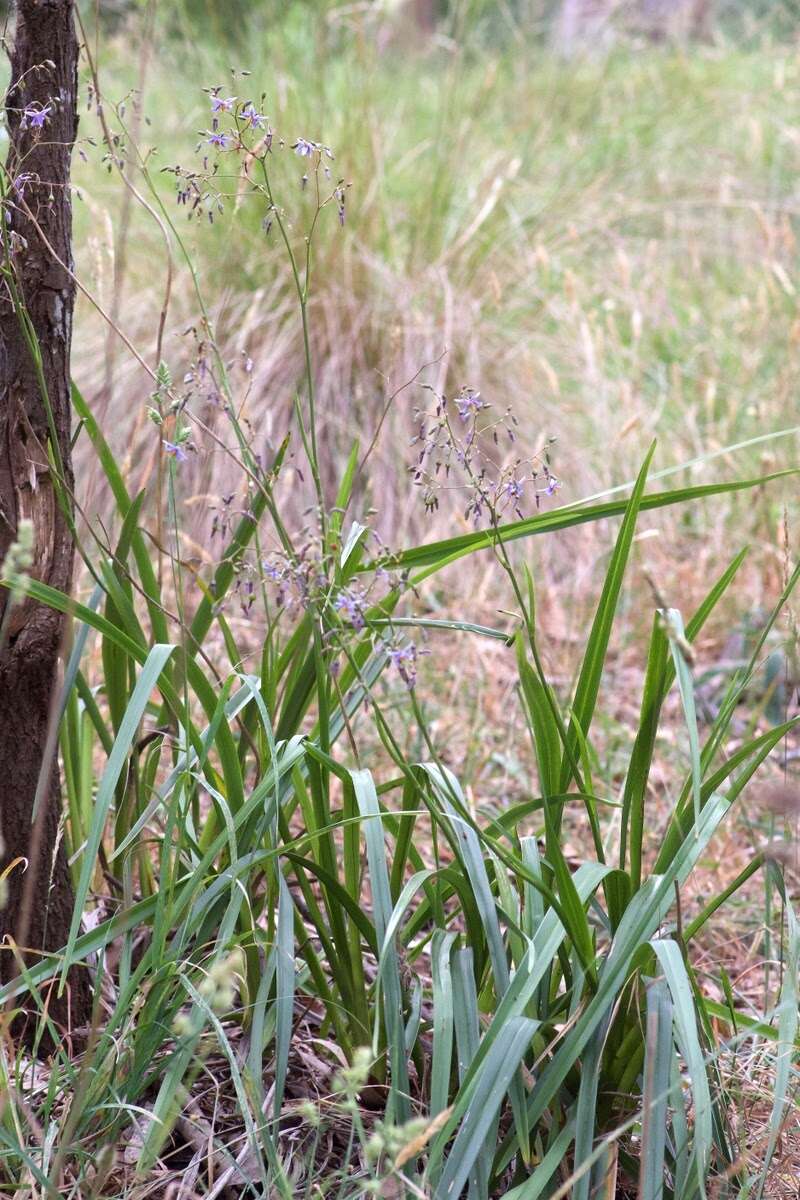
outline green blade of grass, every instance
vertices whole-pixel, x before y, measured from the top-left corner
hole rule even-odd
[[[431,780],[434,790],[451,821],[467,875],[481,916],[493,969],[497,996],[501,997],[509,983],[509,969],[505,947],[477,833],[473,828],[462,819],[453,802],[464,812],[466,805],[459,783],[452,772],[433,763],[421,764],[421,768]]]
[[[602,1055],[611,1015],[610,1008],[605,1017],[594,1030],[581,1060],[581,1075],[575,1114],[574,1172],[578,1175],[572,1193],[572,1200],[589,1200],[592,1177],[588,1164],[594,1146],[595,1136],[597,1098]]]
[[[116,459],[100,429],[90,408],[73,380],[71,387],[72,403],[91,441],[112,491],[113,496],[123,520],[127,517],[133,503],[118,467]],[[131,544],[144,593],[146,598],[151,624],[156,642],[169,643],[169,633],[165,614],[161,605],[157,579],[145,541],[140,530],[136,528],[131,531]]]
[[[91,826],[84,851],[79,883],[76,892],[73,912],[60,987],[64,987],[96,863],[96,858],[116,786],[125,765],[146,706],[168,660],[174,650],[175,646],[156,644],[148,654],[132,694],[98,789]]]
[[[421,572],[412,581],[418,585],[426,578],[468,554],[491,548],[499,538],[504,542],[569,528],[582,524],[624,515],[630,501],[621,500],[586,506],[573,505],[500,526],[495,530],[471,533],[407,549],[392,558],[391,565],[401,569],[416,569]],[[798,473],[796,467],[755,478],[695,486],[650,494],[641,498],[641,512],[755,488]]]
[[[562,1166],[566,1160],[569,1147],[575,1132],[574,1118],[567,1121],[552,1142],[544,1156],[528,1180],[505,1193],[505,1200],[538,1200],[544,1193],[550,1194],[549,1184],[557,1169]]]
[[[462,1064],[460,1071],[462,1088],[470,1087],[506,1027],[512,1022],[523,1015],[558,954],[559,948],[566,935],[566,930],[554,910],[550,909],[545,913],[531,944],[494,1012],[490,1025],[479,1044],[472,1046],[468,1064]],[[579,867],[575,877],[575,887],[582,901],[597,889],[610,869],[600,864],[585,863]],[[454,1113],[432,1144],[431,1161],[435,1163],[452,1136],[457,1118]]]
[[[460,1195],[490,1131],[496,1123],[501,1103],[525,1054],[538,1023],[528,1018],[517,1017],[505,1024],[480,1070],[473,1079],[470,1086],[460,1092],[455,1102],[452,1121],[460,1125],[434,1194],[436,1200],[452,1200]]]
[[[671,1064],[673,1056],[673,1010],[668,987],[664,979],[660,978],[649,983],[647,989],[647,1018],[645,1052],[644,1085],[642,1099],[642,1125],[640,1159],[639,1192],[638,1200],[663,1200],[666,1139],[668,1126],[668,1106]]]
[[[393,911],[380,807],[372,775],[366,770],[350,771],[358,807],[364,819],[363,825],[371,887],[374,920],[378,943],[381,947],[381,963],[384,997],[384,1014],[387,1042],[391,1065],[391,1091],[388,1109],[394,1119],[401,1123],[408,1119],[410,1093],[403,1024],[402,990],[399,965],[394,937],[387,938]],[[377,1054],[377,1044],[372,1048]]]
[[[498,640],[508,645],[512,643],[513,636],[499,629],[467,621],[426,618],[404,617],[394,617],[390,619],[375,618],[371,623],[373,628],[420,628],[471,633],[491,639]]]
[[[704,1197],[711,1155],[712,1137],[712,1105],[704,1057],[698,1034],[696,1014],[691,987],[678,943],[673,940],[654,939],[651,943],[665,976],[671,995],[677,1040],[689,1075],[694,1115],[692,1158],[695,1166],[700,1194]]]
[[[579,748],[577,728],[587,737],[595,708],[612,627],[650,466],[655,449],[655,442],[648,452],[625,510],[619,534],[609,562],[598,606],[587,641],[573,701],[564,755],[561,768],[559,791],[566,792],[573,774],[573,764]]]
[[[276,1039],[273,1114],[276,1122],[280,1119],[286,1085],[293,1027],[295,992],[294,911],[294,905],[290,891],[280,870],[278,874],[279,892],[277,935],[275,949],[277,957],[276,972]]]
[[[664,617],[683,711],[689,739],[689,744],[691,771],[691,788],[695,826],[697,825],[702,801],[701,793],[702,769],[692,673],[684,648],[686,640],[682,617],[677,609],[668,609]]]
[[[434,1118],[447,1107],[449,1097],[454,1029],[454,1000],[451,971],[451,954],[457,934],[437,929],[434,933],[431,946],[432,985],[433,995],[433,1023],[431,1056],[430,1115]]]
[[[661,710],[674,676],[674,664],[667,656],[668,642],[660,618],[656,613],[650,642],[638,726],[624,786],[620,839],[620,867],[625,870],[629,849],[630,857],[630,875],[633,891],[637,890],[641,883],[644,830],[644,806]],[[686,627],[686,636],[690,644],[694,641],[735,577],[747,553],[744,547],[735,557],[707,594]]]
[[[769,1125],[769,1138],[760,1175],[756,1200],[761,1200],[768,1182],[770,1169],[780,1137],[784,1131],[787,1113],[792,1101],[789,1092],[789,1085],[795,1057],[798,1026],[798,975],[800,971],[800,929],[791,903],[787,898],[785,910],[787,921],[787,953],[780,995],[778,1028],[777,1033],[778,1045],[773,1087],[773,1097]]]
[[[522,637],[517,636],[517,665],[520,683],[530,725],[531,737],[536,754],[540,785],[544,797],[549,798],[561,792],[560,779],[562,743],[559,724],[555,717],[555,697],[547,695],[547,685],[542,682],[524,655]]]
[[[247,1054],[248,1081],[261,1107],[264,1102],[263,1065],[264,1050],[275,1026],[274,1009],[268,1013],[269,998],[275,977],[279,950],[276,942],[267,956],[253,1001],[249,1032],[249,1044]]]
[[[197,772],[203,768],[211,751],[216,745],[219,726],[223,720],[232,721],[249,702],[251,693],[247,687],[242,687],[230,697],[230,679],[223,687],[218,699],[216,708],[206,729],[199,735],[198,746],[190,745],[183,750],[165,781],[156,789],[154,797],[145,807],[123,839],[109,854],[109,861],[113,861],[125,853],[142,832],[159,808],[165,805],[182,775],[188,772]]]
[[[451,964],[451,975],[453,983],[455,1036],[458,1080],[462,1085],[477,1052],[480,1039],[480,1027],[473,955],[470,945],[454,948]],[[475,1163],[470,1173],[469,1190],[470,1200],[476,1196],[484,1197],[487,1193],[492,1154],[480,1145]],[[438,1184],[441,1174],[444,1141],[440,1133],[433,1143],[428,1163],[429,1177]],[[448,1120],[448,1126],[453,1126],[452,1115]]]

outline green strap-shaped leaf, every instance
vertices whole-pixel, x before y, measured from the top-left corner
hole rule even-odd
[[[611,1014],[610,1008],[604,1019],[596,1026],[581,1060],[581,1075],[575,1114],[575,1133],[574,1172],[577,1177],[572,1192],[572,1200],[589,1200],[592,1181],[590,1166],[595,1134],[597,1097],[601,1060]]]
[[[116,786],[125,765],[145,709],[158,682],[164,667],[175,647],[171,645],[156,644],[150,651],[140,673],[98,788],[90,830],[84,850],[80,877],[76,892],[72,919],[60,986],[63,991],[69,964],[74,949],[96,862],[97,855]]]
[[[712,1105],[705,1060],[698,1033],[696,1012],[690,983],[679,945],[675,940],[655,939],[651,942],[665,976],[672,999],[676,1037],[690,1078],[694,1116],[694,1125],[692,1155],[700,1194],[705,1197],[705,1187],[710,1164],[712,1137]]]
[[[594,505],[573,505],[500,526],[497,530],[479,531],[408,549],[391,558],[391,565],[403,569],[427,568],[412,579],[416,584],[466,555],[492,547],[500,539],[503,543],[622,515],[628,507],[628,500],[617,500]],[[775,480],[797,474],[795,467],[756,478],[689,487],[655,493],[642,497],[640,507],[644,511],[759,487]]]
[[[691,786],[694,821],[697,824],[702,803],[701,791],[702,771],[692,672],[684,648],[686,640],[682,617],[678,609],[668,609],[665,618],[675,672],[689,739],[691,774]]]
[[[505,1193],[505,1200],[539,1200],[557,1169],[562,1166],[567,1157],[567,1152],[574,1136],[575,1129],[574,1120],[570,1118],[554,1138],[543,1158],[527,1181]]]
[[[278,871],[279,891],[276,951],[276,1046],[273,1114],[276,1121],[280,1118],[286,1084],[293,1026],[295,989],[294,918],[294,903],[283,874]]]
[[[660,978],[650,982],[647,987],[647,1005],[641,1146],[640,1153],[639,1200],[663,1200],[666,1138],[667,1134],[671,1068],[674,1055],[673,1024],[673,1010],[669,990],[664,979]]]
[[[798,973],[800,969],[800,929],[791,903],[784,896],[787,922],[787,952],[779,1004],[778,1043],[772,1106],[769,1129],[769,1137],[756,1200],[761,1200],[769,1175],[769,1170],[780,1136],[783,1131],[787,1108],[792,1102],[789,1092],[790,1077],[796,1052],[796,1043],[798,1028]]]
[[[471,1086],[459,1095],[455,1105],[454,1116],[461,1124],[434,1192],[435,1200],[453,1200],[460,1195],[490,1130],[496,1122],[501,1105],[529,1045],[538,1023],[527,1018],[515,1018],[504,1026]]]
[[[355,770],[350,772],[359,810],[364,818],[363,824],[371,886],[374,924],[385,965],[383,973],[384,1015],[391,1066],[391,1102],[389,1108],[394,1119],[401,1123],[407,1119],[410,1111],[408,1069],[406,1057],[399,962],[394,939],[384,944],[393,911],[380,807],[372,775],[366,770]]]
[[[567,741],[562,762],[559,791],[567,791],[573,772],[573,764],[579,749],[578,729],[587,737],[596,703],[612,627],[650,466],[655,448],[655,442],[647,454],[626,507],[621,527],[608,566],[598,606],[587,642],[572,705],[572,713],[567,733]]]
[[[451,971],[451,953],[457,934],[436,929],[431,944],[431,955],[433,998],[433,1025],[431,1059],[430,1114],[433,1118],[446,1108],[449,1097],[454,1028],[454,998]]]

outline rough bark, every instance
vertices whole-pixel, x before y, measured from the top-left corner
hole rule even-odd
[[[10,140],[0,308],[0,558],[4,558],[23,518],[34,523],[34,576],[63,591],[70,591],[74,549],[67,519],[59,505],[57,479],[50,463],[60,461],[62,495],[71,496],[73,483],[70,456],[70,351],[74,297],[71,250],[70,160],[77,129],[77,43],[72,0],[18,0],[6,109]],[[8,877],[8,901],[0,916],[0,932],[27,949],[32,962],[36,951],[57,951],[67,940],[73,905],[73,893],[60,829],[62,812],[58,765],[52,729],[64,624],[58,613],[28,600],[11,610],[5,643],[0,649],[0,829],[4,845],[0,869],[17,859],[27,860],[27,871],[17,864]],[[85,1024],[88,1016],[89,990],[87,973],[74,971],[63,996],[48,995],[48,1013],[62,1030]],[[11,298],[15,288],[28,317],[42,356],[40,376]],[[6,948],[0,948],[0,980],[6,981],[18,974],[13,954]],[[32,821],[35,795],[41,777],[39,815]],[[40,129],[35,113],[47,112]],[[8,599],[0,595],[0,614]]]

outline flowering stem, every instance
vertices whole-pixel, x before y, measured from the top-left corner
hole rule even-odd
[[[324,500],[318,462],[316,434],[316,418],[315,395],[308,314],[307,307],[311,240],[319,211],[319,204],[307,241],[306,262],[307,266],[305,288],[301,281],[295,255],[281,214],[274,202],[265,157],[259,158],[266,196],[287,253],[300,308],[304,353],[306,381],[309,405],[309,421],[310,447],[308,447],[302,415],[298,413],[301,434],[309,461],[318,501],[320,523],[324,540],[325,534],[325,515]]]
[[[147,164],[137,151],[137,162],[149,191],[178,247],[191,276],[194,291],[201,312],[204,329],[207,333],[218,370],[228,412],[245,468],[252,482],[265,496],[267,508],[282,544],[288,555],[295,556],[291,539],[282,521],[268,480],[254,459],[236,414],[226,367],[213,334],[210,317],[203,296],[195,264],[181,235],[152,180]],[[206,427],[196,414],[191,414],[191,420],[213,438],[213,431]]]

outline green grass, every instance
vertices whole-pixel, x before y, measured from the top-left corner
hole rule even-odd
[[[78,638],[64,677],[61,750],[76,909],[67,946],[0,993],[0,1001],[39,1006],[77,963],[97,980],[89,1044],[73,1055],[63,1041],[44,1074],[8,1038],[0,1044],[0,1189],[15,1195],[142,1197],[179,1180],[197,1194],[254,1196],[588,1197],[613,1175],[641,1200],[766,1196],[796,1092],[798,932],[778,853],[753,849],[741,874],[697,901],[695,884],[760,772],[776,777],[799,718],[752,699],[790,608],[798,575],[788,546],[762,591],[771,599],[741,661],[725,674],[711,718],[698,724],[695,664],[710,630],[755,607],[751,583],[770,554],[745,534],[774,543],[782,498],[796,487],[792,439],[717,451],[793,423],[792,200],[798,67],[783,50],[620,53],[603,62],[557,63],[535,46],[374,52],[368,32],[309,23],[299,5],[277,31],[246,41],[279,131],[329,141],[352,187],[344,231],[326,209],[314,230],[308,291],[304,237],[315,220],[314,167],[285,150],[267,161],[277,209],[269,243],[258,233],[268,183],[211,227],[187,229],[169,201],[170,178],[132,164],[129,177],[160,213],[161,230],[134,205],[119,324],[142,358],[120,355],[105,395],[104,335],[85,304],[76,341],[76,454],[83,469],[82,578],[75,598],[28,579],[28,594],[70,615]],[[443,504],[435,519],[408,515],[410,397],[402,393],[363,472],[361,462],[389,394],[428,361],[426,380],[453,394],[467,381],[521,418],[521,453],[555,432],[564,490],[518,521],[487,498],[485,528],[476,530]],[[188,161],[209,109],[201,87],[225,82],[221,50],[156,37],[144,102],[160,164]],[[759,1009],[721,967],[708,987],[695,956],[757,876],[778,960]],[[78,260],[105,308],[113,308],[102,212],[119,206],[123,185],[92,149],[79,173]],[[441,728],[484,688],[479,666],[448,704],[442,681],[489,645],[510,681],[494,725],[460,761],[443,753]],[[483,747],[515,722],[516,792],[482,796]],[[552,671],[547,605],[567,593],[579,637],[568,673]],[[98,57],[105,90],[123,94],[137,75],[133,57],[113,42]],[[176,334],[190,318],[199,329],[216,395],[183,376],[198,348]],[[167,241],[175,264],[166,340],[154,358]],[[432,651],[415,687],[403,687],[396,656],[411,646]],[[639,663],[620,718],[615,657],[621,644]],[[207,510],[232,481],[229,527],[211,540]],[[642,583],[640,546],[660,527],[653,594]],[[755,1099],[767,1110],[760,1144],[739,1116]],[[163,439],[197,446],[184,464],[164,453]],[[373,540],[375,500],[392,552]],[[251,374],[235,362],[240,348],[256,360]],[[298,602],[283,605],[271,573]],[[655,778],[670,755],[670,789]]]

